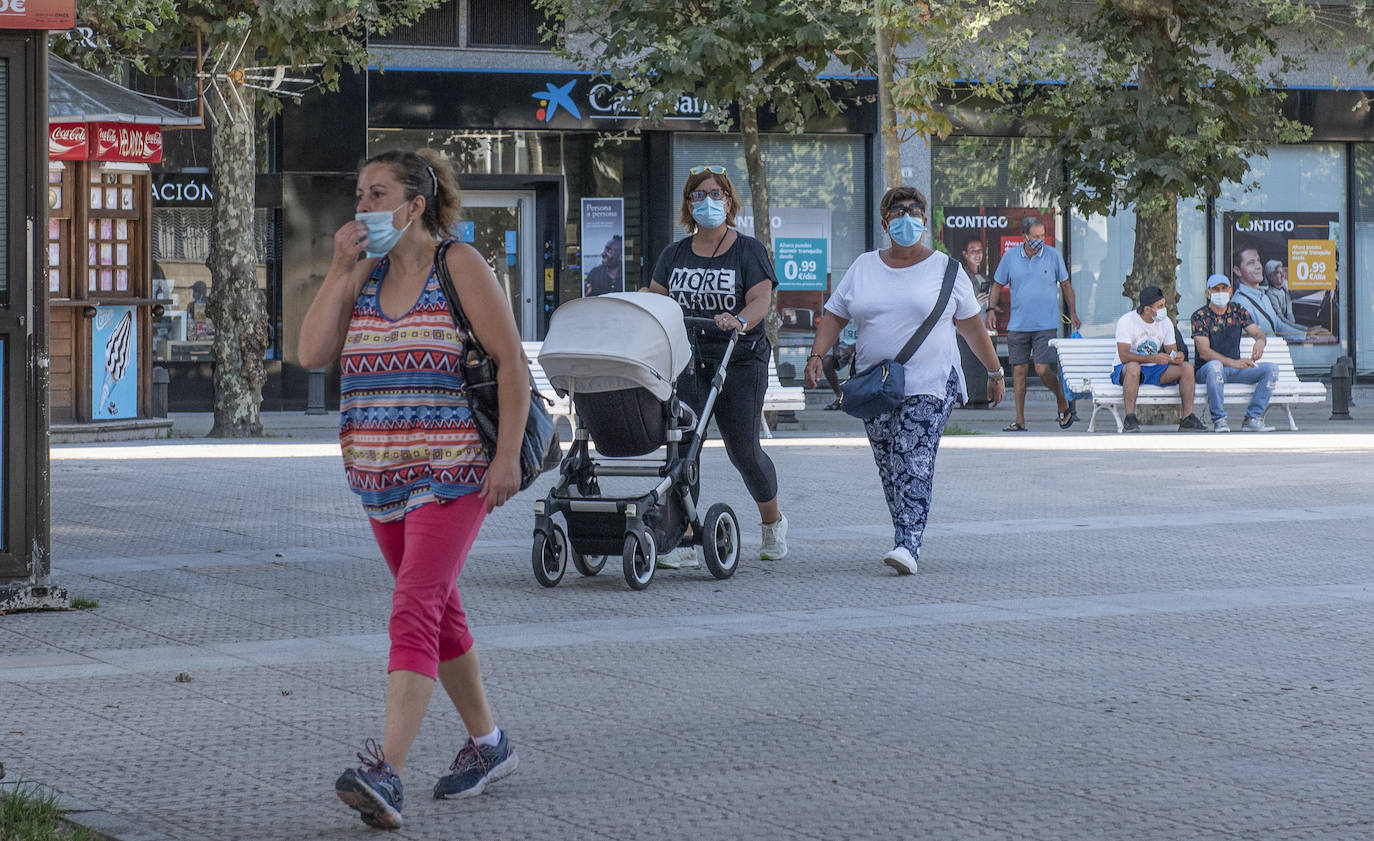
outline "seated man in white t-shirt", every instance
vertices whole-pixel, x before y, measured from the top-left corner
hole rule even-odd
[[[1173,326],[1169,320],[1162,290],[1155,286],[1146,286],[1141,290],[1139,307],[1124,314],[1118,321],[1115,333],[1117,352],[1111,382],[1122,386],[1126,414],[1123,425],[1123,432],[1140,432],[1140,423],[1134,412],[1139,388],[1142,383],[1161,386],[1178,382],[1181,404],[1179,432],[1207,432],[1207,428],[1193,413],[1195,384],[1193,368],[1178,349]]]

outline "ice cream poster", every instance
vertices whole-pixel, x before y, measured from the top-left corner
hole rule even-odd
[[[135,311],[133,307],[103,306],[98,308],[92,327],[92,419],[136,418],[138,413],[137,398],[137,341],[134,335]]]

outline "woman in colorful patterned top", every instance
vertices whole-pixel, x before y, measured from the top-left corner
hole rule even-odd
[[[341,361],[341,443],[348,482],[361,499],[383,555],[396,580],[392,601],[385,728],[380,747],[369,739],[362,767],[347,769],[336,783],[336,793],[371,826],[396,829],[402,825],[402,771],[438,679],[453,702],[469,735],[449,770],[434,787],[435,798],[471,796],[516,768],[517,758],[489,709],[456,581],[485,515],[519,491],[519,447],[528,408],[527,365],[511,309],[490,268],[474,248],[458,242],[447,250],[448,269],[478,339],[499,365],[500,426],[495,457],[488,463],[462,393],[461,342],[433,269],[439,239],[458,222],[461,197],[448,162],[435,151],[389,152],[368,159],[357,178],[357,216],[336,231],[332,264],[301,328],[298,360],[307,369]]]

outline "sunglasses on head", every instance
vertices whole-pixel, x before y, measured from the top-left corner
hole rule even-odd
[[[723,166],[713,165],[697,166],[689,169],[689,174],[694,176],[705,172],[709,172],[715,174],[725,174],[726,170]]]

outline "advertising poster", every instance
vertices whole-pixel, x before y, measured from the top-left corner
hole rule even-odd
[[[1049,208],[971,206],[936,206],[932,215],[933,237],[937,248],[959,260],[972,281],[981,307],[986,311],[989,292],[997,266],[1003,254],[1022,245],[1024,240],[1020,227],[1022,218],[1029,216],[1039,217],[1046,226],[1046,245],[1055,246],[1055,223],[1053,210]],[[1000,292],[996,320],[999,336],[1005,336],[1010,314],[1011,295],[1009,289]]]
[[[92,415],[95,420],[137,417],[137,343],[134,336],[134,307],[100,306],[92,324]]]
[[[625,291],[624,252],[624,219],[623,198],[581,198],[581,242],[583,285],[583,296],[588,296]]]
[[[1262,330],[1283,337],[1288,343],[1331,344],[1339,340],[1339,224],[1337,212],[1263,212],[1227,211],[1223,213],[1223,265],[1218,269],[1232,280],[1234,301],[1245,307]]]

